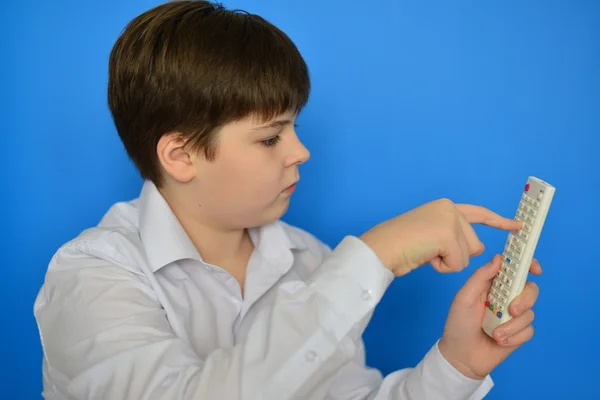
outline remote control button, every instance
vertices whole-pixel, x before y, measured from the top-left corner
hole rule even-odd
[[[524,200],[529,204],[534,204],[534,202],[535,200],[531,197],[527,195],[524,195]]]
[[[500,318],[502,317],[502,312],[498,311],[497,313],[497,317]]]
[[[530,188],[530,184],[528,182],[525,186],[525,192],[528,192]]]
[[[520,255],[523,249],[523,245],[517,240],[513,240],[513,239],[511,236],[509,248],[514,252],[519,255]]]
[[[516,236],[523,238],[521,237],[523,237],[523,233],[522,229],[520,230],[519,230],[515,232],[514,232]]]
[[[543,196],[542,192],[541,194],[540,192],[537,197],[538,200],[542,200]]]
[[[486,307],[489,307],[491,303],[490,302],[488,299],[485,304]]]

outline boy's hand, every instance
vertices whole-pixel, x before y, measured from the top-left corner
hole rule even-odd
[[[498,327],[493,331],[494,340],[483,331],[482,326],[485,310],[485,302],[493,280],[501,265],[501,259],[497,254],[492,261],[476,270],[457,294],[450,308],[443,335],[439,343],[439,349],[443,356],[458,370],[464,375],[474,379],[482,379],[513,352],[525,342],[531,339],[533,335],[533,328],[531,324],[534,318],[532,308],[537,299],[539,292],[537,285],[532,282],[527,282],[523,293],[513,300],[508,310],[514,318]],[[543,271],[535,258],[530,267],[531,274],[539,275]]]
[[[523,224],[519,221],[503,217],[483,207],[465,204],[455,204],[447,198],[431,202],[377,225],[361,236],[362,240],[373,249],[385,266],[393,271],[396,276],[401,276],[422,265],[429,263],[439,272],[453,272],[460,271],[468,265],[471,256],[483,253],[484,247],[470,224],[478,223],[504,230],[519,230]]]

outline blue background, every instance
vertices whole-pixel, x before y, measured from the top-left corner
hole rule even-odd
[[[600,1],[457,1],[391,0],[375,2],[333,0],[323,1],[231,0],[225,5],[261,14],[287,32],[298,45],[310,67],[314,88],[311,101],[299,119],[299,134],[312,153],[312,160],[301,169],[302,179],[286,220],[311,231],[333,247],[345,234],[359,234],[378,222],[441,196],[485,206],[512,218],[527,176],[536,175],[558,187],[536,255],[544,268],[544,276],[533,278],[542,288],[536,309],[536,337],[497,368],[491,399],[531,399],[598,398],[597,361],[600,355],[596,340],[600,319],[595,303],[600,273],[597,259],[600,183]],[[4,0],[0,6],[2,153],[2,275],[0,279],[0,302],[4,310],[0,340],[2,397],[8,399],[38,399],[41,388],[41,352],[32,306],[50,257],[60,245],[97,221],[113,202],[136,197],[142,184],[118,140],[106,104],[107,58],[115,39],[130,18],[159,3],[151,0],[28,2]],[[392,283],[365,334],[369,364],[387,372],[416,364],[441,334],[449,302],[472,271],[504,247],[505,233],[490,228],[476,227],[488,250],[461,273],[443,276],[426,267]]]

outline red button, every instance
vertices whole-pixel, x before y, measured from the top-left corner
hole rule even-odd
[[[530,186],[530,184],[526,184],[525,187],[525,191],[527,192],[529,190]]]
[[[490,306],[490,301],[488,301],[490,300],[486,301],[485,306],[488,307]]]

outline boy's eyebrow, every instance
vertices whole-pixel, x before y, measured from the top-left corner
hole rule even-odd
[[[293,123],[291,122],[293,121],[285,119],[287,120],[280,120],[271,122],[264,125],[259,126],[255,128],[252,128],[252,131],[260,130],[270,128],[278,127],[290,124]]]

